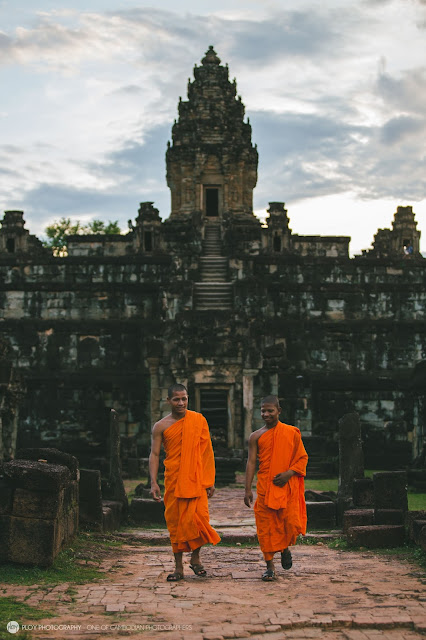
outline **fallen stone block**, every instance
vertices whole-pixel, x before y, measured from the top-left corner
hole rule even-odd
[[[114,531],[120,528],[123,507],[122,502],[116,501],[102,500],[103,520],[103,531]],[[107,509],[108,511],[108,516],[105,515]]]
[[[4,516],[10,519],[9,524],[8,561],[23,564],[43,566],[50,566],[53,562],[61,547],[62,538],[56,521],[16,517],[12,516]]]
[[[74,481],[78,481],[79,477],[79,464],[77,458],[67,453],[54,448],[26,448],[18,450],[15,456],[15,459],[31,460],[36,461],[43,459],[50,464],[55,464],[64,466],[68,468]]]
[[[369,526],[357,526],[349,529],[347,535],[348,545],[355,547],[378,548],[389,548],[401,546],[405,543],[405,527],[396,525],[373,525]]]
[[[416,511],[408,511],[405,515],[405,522],[407,529],[408,537],[410,541],[414,541],[413,532],[413,522],[416,520],[426,520],[426,510],[418,510]]]
[[[355,509],[353,510],[349,510],[344,512],[343,517],[343,533],[347,534],[349,529],[353,527],[366,526],[375,524],[374,519],[374,509]]]
[[[14,493],[13,502],[13,509],[12,513],[14,516],[31,518],[46,519],[56,519],[60,514],[64,505],[64,488],[56,493],[51,493],[39,491],[31,491],[27,489],[23,489],[17,488]]]
[[[71,474],[67,467],[60,465],[28,460],[13,460],[3,465],[3,470],[6,481],[12,483],[15,488],[20,488],[34,491],[57,492],[71,481]]]
[[[129,516],[136,524],[146,523],[148,522],[165,524],[164,511],[164,501],[157,502],[151,499],[141,498],[135,498],[131,501]]]
[[[423,529],[426,528],[426,519],[424,520],[416,520],[418,519],[414,520],[412,524],[413,540],[415,544],[419,544],[421,535]]]
[[[330,529],[336,527],[336,504],[331,501],[327,501],[323,502],[306,502],[308,524],[308,528],[310,531],[316,529]]]

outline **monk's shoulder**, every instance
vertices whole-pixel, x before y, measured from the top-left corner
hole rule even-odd
[[[207,421],[204,415],[199,412],[193,411],[188,409],[186,413],[188,418],[189,418],[193,421],[202,425],[207,424]]]
[[[296,438],[301,438],[301,432],[299,428],[295,427],[295,426],[280,422],[279,424],[288,432],[286,433],[290,433]]]
[[[171,415],[169,415],[164,417],[158,421],[153,425],[152,432],[155,433],[161,433],[169,426],[173,423],[173,420],[171,419]]]
[[[250,442],[254,443],[257,442],[260,437],[265,433],[266,433],[267,429],[265,427],[261,427],[261,428],[251,433],[249,437],[249,444]]]

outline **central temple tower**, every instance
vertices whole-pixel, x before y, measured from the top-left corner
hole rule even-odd
[[[248,121],[244,122],[244,107],[240,96],[236,96],[236,81],[230,82],[228,67],[222,66],[214,48],[210,46],[200,66],[194,66],[194,81],[188,81],[188,101],[179,100],[179,116],[172,129],[172,143],[166,152],[167,183],[171,191],[171,217],[200,212],[206,221],[220,221],[226,215],[240,217],[253,216],[253,190],[257,181],[258,152],[251,142],[251,127]]]

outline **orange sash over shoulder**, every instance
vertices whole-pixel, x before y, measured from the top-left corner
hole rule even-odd
[[[255,506],[255,512],[258,537],[262,551],[270,553],[283,549],[296,543],[297,535],[306,533],[307,520],[304,493],[304,479],[308,457],[302,442],[300,431],[295,427],[278,422],[278,424],[261,435],[258,442],[259,469],[257,479],[257,498]],[[273,476],[291,469],[298,475],[292,476],[283,488],[273,484]]]
[[[189,551],[208,543],[216,544],[221,539],[209,523],[208,499],[205,489],[215,484],[215,468],[213,451],[207,421],[200,413],[187,410],[185,417],[174,423],[163,432],[163,442],[166,454],[165,464],[165,516],[174,552]]]

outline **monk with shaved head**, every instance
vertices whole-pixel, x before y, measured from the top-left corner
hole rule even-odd
[[[164,462],[165,470],[164,480],[165,484],[164,502],[166,523],[168,528],[175,560],[175,571],[167,576],[168,582],[176,582],[184,579],[183,552],[190,552],[190,567],[197,576],[202,577],[207,575],[200,559],[200,548],[207,543],[215,544],[221,540],[219,536],[209,523],[208,499],[214,495],[215,465],[211,440],[207,422],[202,414],[188,410],[188,395],[186,387],[180,384],[174,384],[168,390],[168,403],[172,411],[155,424],[152,431],[152,443],[149,461],[149,468],[151,480],[151,493],[155,501],[161,501],[161,494],[157,480],[161,447],[163,444],[166,455]]]
[[[305,534],[307,521],[304,493],[304,479],[308,457],[302,442],[300,430],[295,427],[279,421],[281,409],[278,396],[270,395],[263,398],[261,402],[261,416],[265,425],[250,435],[246,473],[244,503],[250,508],[253,502],[252,484],[256,468],[257,457],[259,461],[259,468],[257,478],[257,497],[254,507],[258,539],[266,564],[266,570],[262,576],[262,580],[267,581],[275,580],[274,554],[280,551],[282,568],[289,570],[292,565],[292,556],[288,547],[294,545],[299,534]]]

